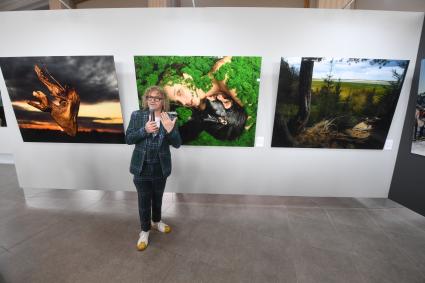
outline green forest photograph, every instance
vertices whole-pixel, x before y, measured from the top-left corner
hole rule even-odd
[[[399,97],[409,62],[405,60],[372,59],[354,58],[293,57],[295,58],[281,58],[279,80],[273,129],[272,147],[327,148],[363,149],[383,149]]]
[[[139,105],[142,110],[142,96],[147,88],[156,85],[162,87],[170,103],[170,111],[176,113],[178,118],[177,122],[184,145],[217,146],[231,146],[250,147],[254,146],[259,89],[261,66],[261,57],[233,56],[134,56]]]

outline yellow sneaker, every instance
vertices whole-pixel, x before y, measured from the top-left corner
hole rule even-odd
[[[159,222],[152,222],[151,227],[152,225],[152,228],[156,230],[164,233],[168,233],[171,232],[171,228],[170,226],[166,224],[161,221]]]
[[[142,251],[146,249],[148,245],[149,231],[147,232],[141,231],[139,235],[139,238],[137,244],[137,249],[140,251]]]

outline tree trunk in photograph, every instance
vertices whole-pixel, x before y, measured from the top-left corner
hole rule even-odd
[[[299,107],[298,112],[295,118],[290,124],[293,136],[299,133],[305,128],[308,121],[310,113],[311,99],[311,90],[314,61],[310,59],[303,59],[301,63],[299,77],[299,86],[298,91],[299,103]]]
[[[295,144],[294,140],[289,130],[286,122],[282,115],[276,110],[275,113],[273,132],[272,143],[272,147],[293,147]]]

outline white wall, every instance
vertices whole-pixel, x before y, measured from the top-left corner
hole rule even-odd
[[[10,106],[10,100],[6,91],[4,91],[5,87],[3,78],[0,75],[0,94],[2,97],[2,102],[3,102],[6,119],[7,127],[0,127],[0,164],[9,164],[13,163],[13,152],[16,150],[17,140],[19,134],[19,130],[13,125],[12,127],[11,124],[16,124],[16,119],[14,115],[13,111]]]
[[[0,13],[0,56],[97,55],[114,55],[116,64],[124,120],[127,127],[131,112],[138,108],[133,55],[254,55],[263,56],[256,137],[265,137],[265,147],[245,148],[185,146],[172,152],[174,171],[167,184],[167,191],[183,192],[282,195],[387,197],[397,152],[416,56],[424,13],[292,9],[247,8],[171,9],[151,9],[144,9],[41,11]],[[354,150],[270,148],[280,60],[281,56],[325,56],[400,59],[411,59],[410,65],[388,138],[394,140],[393,150]],[[5,99],[10,135],[19,181],[22,187],[82,189],[133,190],[132,178],[128,171],[132,146],[123,145],[83,144],[23,143],[8,99]],[[0,80],[1,92],[6,93],[4,82]],[[0,149],[5,145],[0,138]]]

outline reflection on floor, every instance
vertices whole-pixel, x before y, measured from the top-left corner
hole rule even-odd
[[[164,221],[172,226],[173,230],[170,234],[151,233],[149,248],[143,252],[136,251],[138,231],[137,197],[135,192],[121,192],[53,190],[44,190],[25,192],[19,188],[14,167],[10,165],[0,165],[0,282],[224,282],[425,282],[425,218],[387,199],[276,197],[213,195],[166,194],[163,207]]]
[[[420,140],[422,141],[416,141],[412,142],[412,147],[411,151],[412,153],[421,155],[425,156],[425,140]]]

